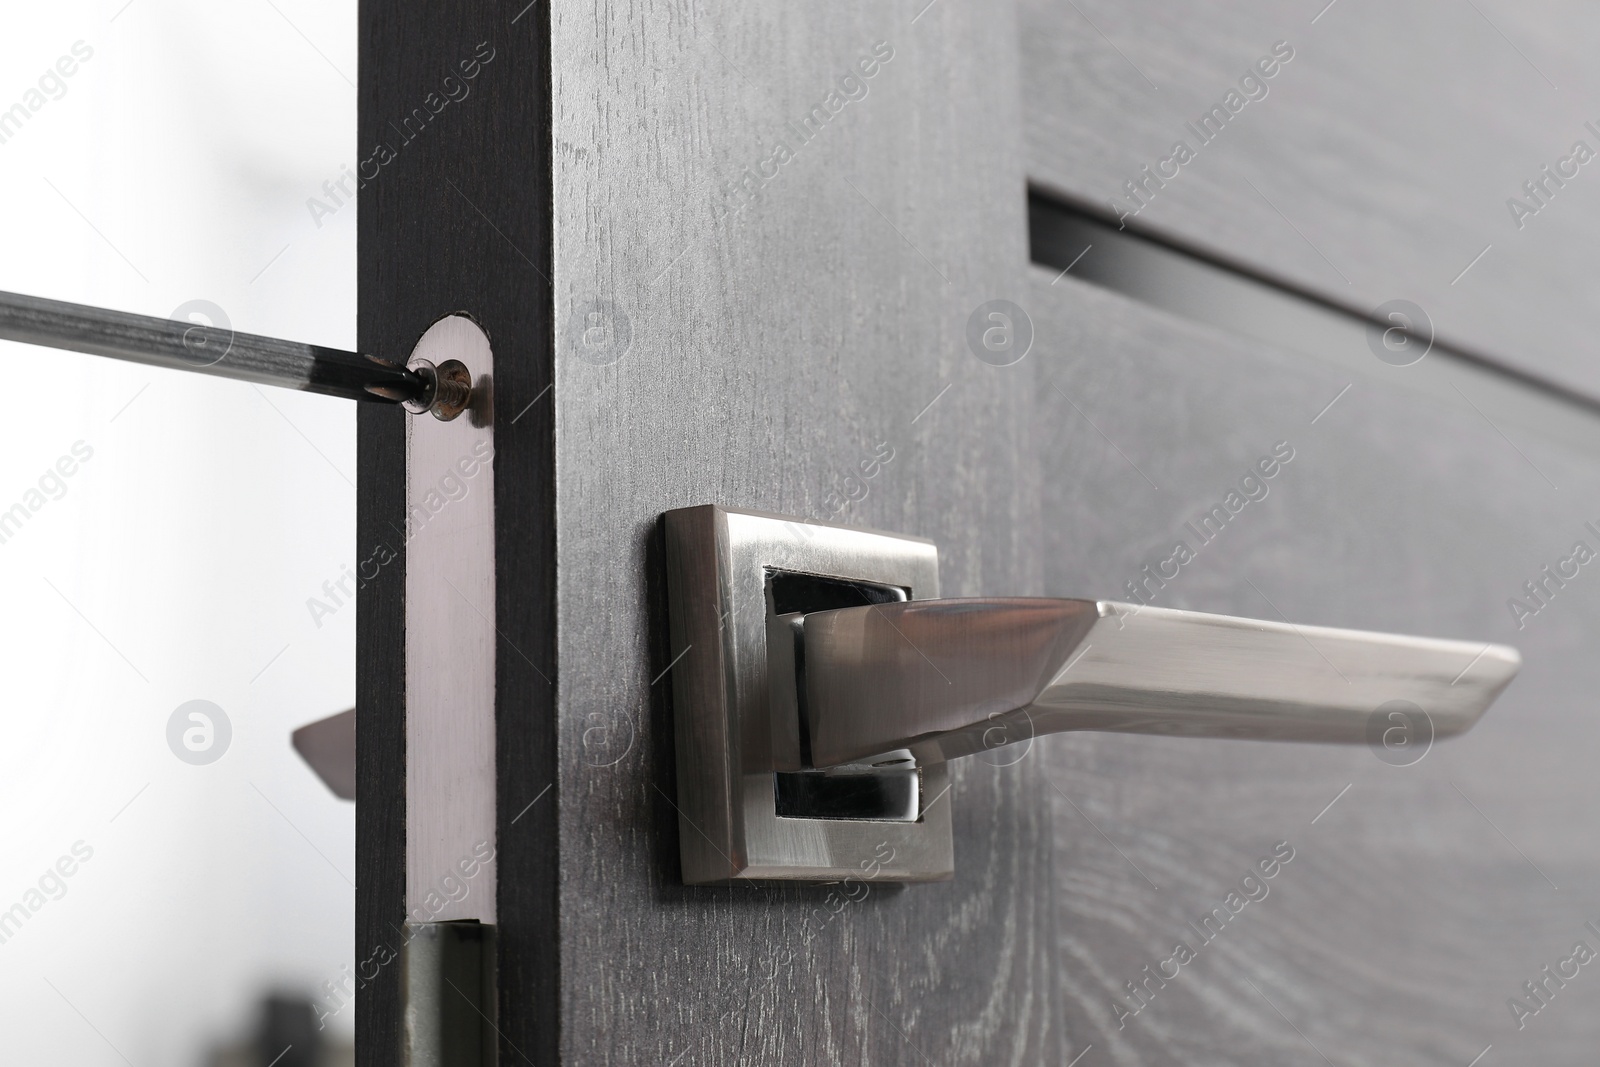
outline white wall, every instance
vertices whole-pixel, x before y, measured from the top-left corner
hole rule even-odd
[[[271,982],[316,986],[353,962],[354,806],[331,797],[288,745],[292,728],[353,704],[354,609],[314,624],[305,601],[354,560],[355,411],[350,403],[0,342],[0,376],[7,394],[0,423],[0,512],[19,502],[79,440],[93,453],[0,549],[0,911],[23,902],[46,870],[81,840],[93,854],[0,948],[5,1063],[196,1064],[207,1045],[250,1024],[256,996]],[[0,112],[19,102],[78,41],[93,53],[0,149],[0,289],[165,316],[191,298],[219,304],[237,329],[348,348],[355,345],[355,208],[314,223],[305,201],[355,157],[356,4],[263,0],[227,5],[186,0],[54,0],[49,4],[7,4],[0,18]],[[167,718],[190,699],[212,700],[230,717],[234,736],[223,758],[205,767],[182,763],[167,746]],[[353,1008],[329,1024],[348,1035]]]

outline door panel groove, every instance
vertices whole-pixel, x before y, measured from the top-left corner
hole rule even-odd
[[[1289,281],[1268,275],[1139,224],[1119,226],[1106,215],[1033,187],[1028,198],[1030,257],[1034,263],[1058,270],[1054,284],[1069,278],[1107,288],[1175,315],[1329,361],[1349,371],[1418,392],[1457,409],[1475,405],[1494,423],[1509,422],[1586,449],[1600,448],[1600,403],[1553,381],[1434,336],[1432,327],[1406,309],[1394,309],[1388,322]]]

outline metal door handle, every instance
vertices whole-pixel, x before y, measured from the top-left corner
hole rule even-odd
[[[1384,710],[1415,706],[1431,722],[1433,737],[1469,730],[1516,674],[1521,656],[1510,647],[1273,622],[1104,601],[1032,598],[915,600],[784,616],[803,645],[803,685],[795,691],[811,768],[878,762],[906,751],[922,766],[1044,734],[1077,730],[1289,741],[1360,742],[1390,725]]]
[[[1391,749],[1396,736],[1417,744],[1469,729],[1510,681],[1521,663],[1517,651],[1503,646],[1301,626],[1094,600],[1052,599],[940,599],[937,546],[920,538],[711,506],[667,512],[664,525],[671,649],[658,671],[672,674],[682,873],[694,885],[743,879],[936,881],[954,872],[949,759],[1060,730],[1097,730],[1209,737],[1368,742]]]

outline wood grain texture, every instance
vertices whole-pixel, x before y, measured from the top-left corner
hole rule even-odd
[[[1007,769],[970,761],[951,789],[958,872],[954,882],[899,890],[883,885],[830,919],[822,888],[684,888],[679,881],[658,515],[669,508],[713,503],[879,527],[938,539],[946,595],[1029,591],[1038,588],[1037,518],[1029,420],[1030,369],[979,363],[964,340],[969,315],[989,298],[1019,299],[1026,253],[1014,75],[1015,27],[1006,11],[949,3],[871,8],[832,0],[821,4],[594,6],[555,9],[557,388],[564,1061],[588,1064],[1028,1064],[1065,1061],[1052,966],[1050,808],[1034,762]],[[833,500],[881,442],[895,451],[862,500],[841,511]],[[868,79],[840,84],[876,46],[893,52]],[[795,127],[820,103],[830,115],[803,141]],[[771,166],[780,141],[790,158]]]
[[[364,979],[356,1021],[359,1062],[366,1067],[392,1063],[398,1046],[400,1022],[398,968],[392,963],[375,971],[372,964],[399,949],[393,924],[405,921],[405,821],[404,588],[404,544],[393,545],[390,524],[404,528],[405,474],[405,411],[364,405],[358,411],[357,545],[388,544],[401,554],[377,580],[366,584],[357,597],[356,687],[356,962]]]
[[[1470,735],[1437,745],[1414,767],[1387,766],[1365,748],[1080,735],[1043,738],[1037,757],[1055,800],[1060,1012],[1076,1049],[1092,1042],[1096,1064],[1268,1064],[1321,1062],[1313,1046],[1337,1064],[1468,1063],[1491,1043],[1494,1062],[1584,1063],[1600,1040],[1600,979],[1584,970],[1520,1031],[1505,1001],[1583,940],[1600,949],[1584,921],[1600,922],[1600,860],[1593,852],[1600,793],[1592,768],[1600,727],[1591,711],[1600,665],[1586,652],[1600,623],[1600,583],[1585,569],[1519,630],[1505,602],[1580,539],[1600,548],[1585,522],[1600,524],[1600,462],[1527,430],[1505,438],[1466,403],[1434,403],[1363,378],[1322,417],[1317,415],[1351,380],[1340,368],[1169,316],[1036,268],[1028,310],[1035,320],[1046,592],[1057,595],[1120,597],[1145,564],[1167,558],[1185,523],[1215,503],[1279,440],[1292,444],[1296,456],[1154,600],[1160,606],[1512,644],[1524,653],[1524,671]],[[1207,944],[1191,928],[1283,840],[1296,857]],[[1135,1017],[1126,986],[1170,956],[1179,939],[1198,953]]]
[[[358,160],[384,159],[360,171],[360,349],[403,361],[426,328],[443,315],[463,311],[484,326],[494,348],[497,599],[498,897],[501,1062],[555,1062],[558,1053],[557,844],[554,797],[532,803],[554,779],[554,489],[550,293],[549,7],[474,3],[362,4]],[[404,548],[403,411],[363,409],[360,427],[360,549],[384,542],[400,555],[360,592],[357,965],[398,949],[404,887],[403,586]],[[366,965],[376,975],[361,989],[357,1025],[359,1060],[373,1067],[395,1063],[399,1039],[398,964]],[[392,157],[374,155],[379,143],[391,146]],[[462,62],[476,63],[476,74],[464,75]]]
[[[1600,582],[1573,581],[1519,632],[1504,603],[1599,520],[1600,467],[1533,432],[1508,438],[1470,409],[1361,383],[1317,418],[1349,380],[1330,368],[1026,268],[1017,28],[1004,7],[822,5],[447,7],[363,11],[363,144],[485,38],[497,46],[470,99],[446,111],[371,184],[362,206],[362,348],[402,354],[434,317],[466,308],[490,330],[499,370],[497,416],[502,1057],[505,1062],[738,1064],[1059,1063],[1192,1064],[1434,1061],[1466,1064],[1491,1042],[1507,1062],[1577,1062],[1594,1048],[1600,979],[1586,970],[1519,1031],[1504,1001],[1569,950],[1594,912],[1595,720],[1583,712],[1600,667],[1584,650],[1600,616]],[[1474,733],[1400,769],[1355,750],[1131,737],[1044,738],[1025,754],[963,760],[954,767],[955,882],[872,892],[834,916],[818,888],[686,888],[680,883],[659,514],[714,502],[921,534],[940,543],[944,595],[1125,595],[1123,584],[1281,439],[1297,458],[1157,600],[1171,606],[1518,644],[1525,674]],[[1351,277],[1352,304],[1406,295],[1430,307],[1442,332],[1588,388],[1562,351],[1591,296],[1528,259],[1478,263],[1470,295],[1446,283],[1476,250],[1459,192],[1437,197],[1378,159],[1404,130],[1366,95],[1350,105],[1378,134],[1302,104],[1280,79],[1256,117],[1301,126],[1293,167],[1256,183]],[[1020,33],[1031,70],[1058,51],[1078,83],[1025,82],[1035,176],[1091,199],[1100,186],[1074,182],[1126,132],[1155,129],[1103,37],[1026,22]],[[363,599],[359,936],[381,940],[399,916],[398,601],[387,575]],[[1324,290],[1326,262],[1267,229],[1283,219],[1214,195],[1195,170],[1154,223]],[[1166,70],[1197,61],[1195,102],[1256,56],[1256,14],[1153,19],[1087,8],[1107,33],[1167,34]],[[1297,850],[1270,885],[1120,1030],[1113,1002],[1282,840]],[[398,412],[362,413],[362,539],[398,517]],[[1003,368],[975,359],[965,333],[975,307],[997,297],[1025,304],[1038,334],[1030,358]],[[398,1017],[388,968],[361,1001],[362,1063],[389,1063]],[[1404,143],[1446,182],[1503,181],[1512,155],[1445,157],[1431,129]],[[1500,131],[1507,112],[1482,86],[1445,81],[1426,111],[1480,103]],[[1356,90],[1306,45],[1307,93]],[[881,443],[895,455],[853,504],[846,481]],[[1044,112],[1072,158],[1045,174],[1038,133]],[[841,82],[881,41],[894,51],[867,80]],[[1581,188],[1553,203],[1583,235]],[[1226,144],[1195,164],[1224,168]],[[1574,244],[1549,258],[1582,265]]]
[[[1599,397],[1600,365],[1588,356],[1589,326],[1600,308],[1592,278],[1600,261],[1600,171],[1583,164],[1519,230],[1507,198],[1529,199],[1522,186],[1568,155],[1579,139],[1598,153],[1600,81],[1587,53],[1600,30],[1600,17],[1591,5],[1446,4],[1423,0],[1379,4],[1356,0],[1285,7],[1263,1],[1130,4],[1025,0],[1020,11],[1028,176],[1104,213],[1183,139],[1197,155],[1149,197],[1149,205],[1128,223],[1187,241],[1315,291],[1365,314],[1391,298],[1408,298],[1426,309],[1441,338]],[[1267,96],[1246,104],[1209,144],[1189,130],[1279,39],[1289,42],[1295,57],[1266,82]]]

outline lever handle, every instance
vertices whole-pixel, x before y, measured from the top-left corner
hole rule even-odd
[[[1512,647],[1282,623],[1104,601],[1036,598],[984,598],[911,601],[815,612],[790,619],[802,634],[804,686],[798,702],[813,768],[868,762],[905,749],[925,765],[1047,733],[1081,730],[1267,740],[1357,742],[1367,739],[1370,719],[1392,701],[1409,701],[1428,715],[1436,737],[1469,730],[1517,673],[1521,657]]]

